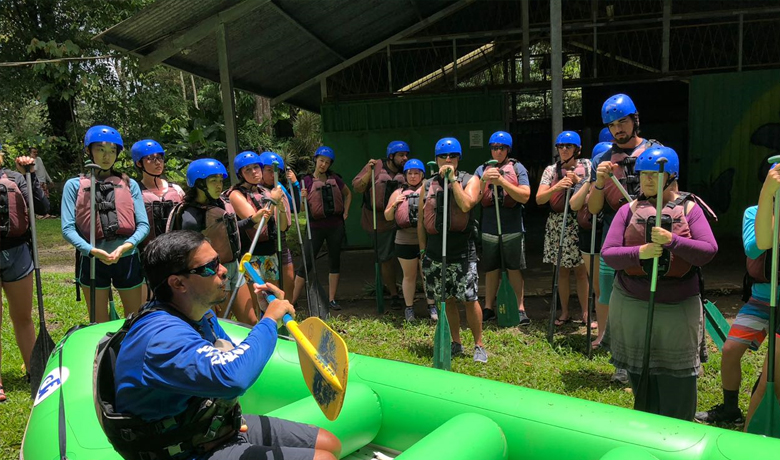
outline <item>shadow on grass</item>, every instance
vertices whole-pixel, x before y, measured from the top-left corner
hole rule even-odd
[[[610,387],[617,388],[623,387],[624,385],[610,381],[611,374],[589,369],[581,369],[579,370],[565,371],[561,373],[561,380],[566,391],[571,392],[582,389],[590,389],[600,391]]]

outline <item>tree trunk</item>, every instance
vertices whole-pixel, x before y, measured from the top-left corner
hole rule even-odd
[[[271,135],[273,130],[270,100],[261,96],[255,95],[255,103],[254,116],[255,122],[261,125],[265,122],[264,131],[265,133]]]
[[[69,132],[73,130],[73,116],[69,102],[52,97],[48,97],[46,101],[49,122],[52,130],[52,134],[63,140],[63,142],[58,144],[58,153],[57,158],[65,165],[81,164],[80,157],[75,153],[82,149],[81,143],[78,139],[74,139],[69,136]]]

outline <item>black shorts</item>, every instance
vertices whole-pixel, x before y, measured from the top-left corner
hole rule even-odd
[[[110,265],[105,264],[97,258],[95,260],[95,289],[109,289],[112,285],[118,290],[127,290],[135,288],[144,283],[144,278],[141,267],[141,264],[138,252],[122,257],[117,263]],[[90,278],[90,256],[80,255],[80,262],[78,282],[85,287],[91,287]]]
[[[503,242],[502,249],[503,258],[506,269],[511,270],[522,270],[526,268],[525,254],[524,233],[518,232],[519,233],[503,234],[502,238]],[[482,233],[482,257],[483,269],[488,272],[500,269],[501,267],[499,256],[498,236],[486,233]]]
[[[591,230],[586,230],[579,227],[579,246],[582,253],[587,254],[591,254]],[[596,232],[595,251],[596,255],[600,253],[602,244],[603,236],[603,226],[598,226]]]
[[[419,258],[419,251],[420,253],[419,245],[416,244],[412,245],[407,245],[395,243],[395,249],[396,257],[400,259],[411,260]]]
[[[32,272],[34,267],[29,244],[23,244],[4,250],[0,251],[0,281],[8,283],[22,280]]]
[[[247,433],[239,433],[236,438],[221,445],[201,458],[212,460],[235,459],[243,458],[260,459],[311,460],[314,456],[314,448],[319,431],[319,427],[270,417],[251,415],[243,415],[248,429]]]

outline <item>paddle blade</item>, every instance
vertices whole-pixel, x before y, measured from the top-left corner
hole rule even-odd
[[[500,327],[513,327],[519,325],[520,319],[516,296],[510,284],[506,272],[502,272],[502,276],[500,286],[497,295],[497,322]]]
[[[754,414],[748,427],[747,432],[776,438],[780,438],[780,405],[775,395],[774,382],[767,382],[766,388],[764,396]]]
[[[42,326],[37,337],[32,351],[29,371],[30,375],[31,398],[35,399],[39,387],[42,380],[48,359],[54,349],[55,344],[49,334],[42,322]]]
[[[375,263],[375,291],[377,307],[378,314],[384,314],[384,290],[382,277],[381,270],[379,263]]]
[[[119,315],[115,307],[115,305],[113,301],[112,300],[109,304],[109,319],[112,321],[120,319]]]
[[[300,363],[304,379],[311,393],[325,416],[332,421],[337,418],[343,405],[346,390],[348,375],[348,352],[346,344],[341,337],[319,318],[310,317],[299,324],[299,328],[302,333],[311,343],[318,352],[324,362],[332,368],[344,389],[339,391],[328,383],[317,370],[308,354],[299,346],[298,351]]]
[[[450,332],[449,325],[444,304],[442,302],[439,309],[439,319],[436,326],[434,341],[433,366],[438,369],[451,370],[451,348],[450,341],[451,337]]]
[[[307,298],[310,303],[311,301],[310,312],[311,314],[323,320],[327,320],[329,317],[329,304],[327,301],[327,295],[319,282],[315,281],[309,285],[307,293]]]
[[[727,339],[730,328],[730,326],[722,314],[718,309],[717,306],[708,300],[704,300],[704,306],[706,321],[706,329],[713,341],[717,345],[718,350],[722,350],[723,345]]]

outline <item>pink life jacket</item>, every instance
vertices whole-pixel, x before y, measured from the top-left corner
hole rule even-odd
[[[28,232],[29,226],[29,218],[27,208],[23,194],[16,183],[3,171],[0,176],[0,237],[5,238],[15,238],[23,236]]]
[[[610,161],[619,165],[621,167],[613,174],[624,187],[631,197],[636,197],[639,193],[639,175],[634,172],[634,165],[637,159],[646,149],[662,145],[654,140],[649,139],[645,141],[634,150],[630,156],[625,153],[612,151]],[[611,179],[605,182],[605,187],[603,192],[605,200],[614,211],[619,210],[622,205],[626,203],[625,198]]]
[[[243,186],[251,184],[243,184],[235,188],[242,193],[255,212],[267,206],[271,201],[270,194],[270,190],[260,185],[252,185],[249,190]],[[273,216],[265,222],[262,229],[259,229],[261,233],[258,238],[258,242],[265,242],[276,238],[276,223]],[[250,240],[253,240],[258,230],[254,225],[247,228],[246,233]]]
[[[221,198],[225,207],[210,205],[202,205],[198,203],[188,203],[182,202],[176,205],[168,217],[166,232],[181,229],[181,214],[186,206],[199,207],[205,211],[205,223],[201,233],[210,240],[210,244],[218,255],[222,264],[228,263],[238,259],[240,249],[240,240],[235,212],[230,203]]]
[[[410,187],[404,190],[400,193],[406,198],[398,206],[395,211],[395,220],[399,229],[408,228],[417,226],[420,196],[420,185],[415,189]]]
[[[129,184],[122,180],[120,176],[112,175],[102,180],[95,180],[96,194],[95,198],[97,219],[95,229],[95,241],[110,240],[120,237],[130,237],[136,229],[134,202],[130,190]],[[85,175],[79,175],[80,181],[75,210],[76,214],[76,225],[83,238],[88,241],[90,236],[90,177]]]
[[[375,209],[383,212],[386,207],[390,195],[398,188],[406,184],[405,177],[401,171],[394,174],[386,167],[386,160],[375,162],[375,183],[368,187],[363,194],[363,206],[372,211],[372,192],[371,187],[376,187],[376,203],[374,203]]]
[[[432,235],[441,233],[443,226],[443,214],[444,212],[443,205],[438,204],[443,202],[443,188],[439,181],[439,176],[427,181],[427,191],[425,196],[424,209],[424,226],[427,233]],[[448,205],[449,209],[448,222],[448,232],[458,232],[463,233],[470,231],[471,213],[464,212],[456,205],[451,186],[448,192]],[[461,171],[457,173],[457,180],[464,187],[471,177],[468,173]]]
[[[344,207],[342,191],[339,187],[334,174],[327,172],[327,178],[324,182],[311,174],[312,184],[308,192],[308,202],[312,220],[321,220],[334,215],[343,217]]]
[[[549,204],[553,212],[562,213],[565,208],[565,203],[566,193],[565,190],[554,192],[549,201]],[[582,180],[587,177],[588,173],[585,168],[584,164],[578,159],[573,170],[578,177]],[[560,162],[557,162],[555,166],[555,176],[553,181],[551,187],[555,185],[566,176]]]
[[[510,157],[500,168],[500,174],[512,185],[518,185],[518,176],[515,167],[516,161]],[[500,186],[496,186],[498,194],[498,201],[501,206],[505,208],[514,208],[518,203]],[[494,205],[493,192],[493,186],[485,181],[483,189],[483,195],[481,201],[481,205],[484,207],[490,207]],[[483,173],[489,167],[486,162],[484,165]]]
[[[155,238],[165,232],[168,217],[176,204],[183,201],[178,191],[169,182],[166,192],[161,196],[146,188],[143,184],[139,182],[149,223],[150,229],[149,233],[140,246],[143,247]]]

